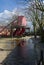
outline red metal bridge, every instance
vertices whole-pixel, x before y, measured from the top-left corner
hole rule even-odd
[[[29,29],[27,28],[26,27],[26,18],[23,16],[18,16],[17,20],[13,20],[13,21],[2,28],[2,30],[0,30],[0,35],[6,35],[6,36],[10,35],[17,36],[22,36],[24,34],[25,30],[25,29]]]

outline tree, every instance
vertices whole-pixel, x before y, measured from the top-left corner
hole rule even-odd
[[[13,17],[12,15],[11,23],[9,23],[11,31],[10,34],[11,37],[13,37],[13,27],[14,29],[13,23],[14,21],[17,22],[18,15],[14,15]]]
[[[37,1],[36,4],[35,4],[37,9],[43,12],[44,12],[44,5],[43,0],[42,1],[40,0],[34,0]]]
[[[36,8],[36,10],[39,10],[39,13],[42,15],[40,16],[41,18],[38,17],[38,13],[37,16],[36,18],[35,18],[37,22],[39,22],[40,31],[41,41],[44,42],[44,29],[43,31],[44,25],[44,9],[43,5],[44,7],[43,2],[42,4],[40,0],[40,2],[37,0],[37,2],[35,2]],[[36,13],[37,13],[37,12],[36,11]]]
[[[40,33],[41,41],[43,41],[44,43],[44,37],[43,33],[44,35],[43,31],[44,33],[43,27],[44,29],[44,6],[43,1],[39,0],[30,0],[32,1],[28,0],[24,0],[26,1],[21,4],[28,4],[26,8],[23,10],[25,10],[27,14],[26,15],[29,20],[29,17],[32,21],[34,29],[34,32],[36,30],[36,26],[40,28]],[[29,2],[30,2],[30,3],[29,4]]]
[[[35,32],[36,30],[36,23],[38,27],[39,25],[40,31],[40,33],[41,41],[44,42],[44,29],[43,31],[44,25],[44,6],[43,1],[39,0],[33,0],[35,1],[31,2],[31,4],[28,4],[28,8],[26,10],[28,11],[25,11],[29,14],[27,16],[29,17],[30,16],[32,20],[33,25],[35,34],[37,33]],[[29,1],[28,0],[28,2],[29,2]]]

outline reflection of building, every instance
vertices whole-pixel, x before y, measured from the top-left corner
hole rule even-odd
[[[14,35],[20,35],[24,33],[25,32],[26,24],[26,18],[23,16],[18,16],[17,20],[16,21],[12,21],[11,23],[6,26],[0,26],[0,35],[10,35],[10,34],[14,33]],[[11,24],[12,28],[10,26]],[[12,31],[12,33],[10,32]],[[9,28],[8,29],[8,27],[9,27]],[[12,29],[12,30],[11,30],[11,29]]]

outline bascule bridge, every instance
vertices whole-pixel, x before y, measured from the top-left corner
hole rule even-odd
[[[26,24],[27,22],[26,22],[26,18],[24,16],[18,16],[16,20],[14,20],[2,28],[2,30],[0,31],[0,33],[3,33],[3,35],[5,35],[8,36],[8,31],[10,36],[22,36],[25,32],[26,29],[30,29],[30,28],[26,27],[27,24]],[[5,34],[4,34],[5,33]]]

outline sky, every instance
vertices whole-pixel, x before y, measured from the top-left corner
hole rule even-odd
[[[21,3],[19,6],[19,3],[24,1],[26,0],[0,0],[0,12],[3,12],[5,9],[11,11],[15,8],[17,7],[17,9],[20,5],[21,7]]]
[[[23,5],[21,4],[26,0],[0,0],[0,25],[6,25],[4,24],[8,23],[9,19],[11,19],[13,15],[18,13],[21,15],[23,15],[24,14],[22,10],[22,7],[23,9],[26,5],[27,4]],[[20,12],[21,13],[19,13],[19,12]]]
[[[17,8],[17,0],[0,0],[0,12],[4,12],[2,11],[7,10],[12,11],[12,8],[13,10],[16,6]]]
[[[21,4],[24,3],[25,0],[0,0],[0,25],[4,25],[8,23],[9,19],[11,19],[13,15],[19,13],[17,12],[21,12],[18,14],[23,15],[24,13],[22,9],[23,8],[27,5],[26,4],[24,5]],[[31,26],[31,23],[28,22],[28,25]],[[33,0],[28,0],[31,2]]]
[[[19,9],[19,7],[21,4],[19,6],[19,1],[21,0],[0,0],[0,24],[2,24],[7,23],[5,22],[12,18],[13,15],[16,14]],[[23,1],[24,0],[22,0],[22,1]],[[21,13],[22,13],[22,12],[21,11]]]

